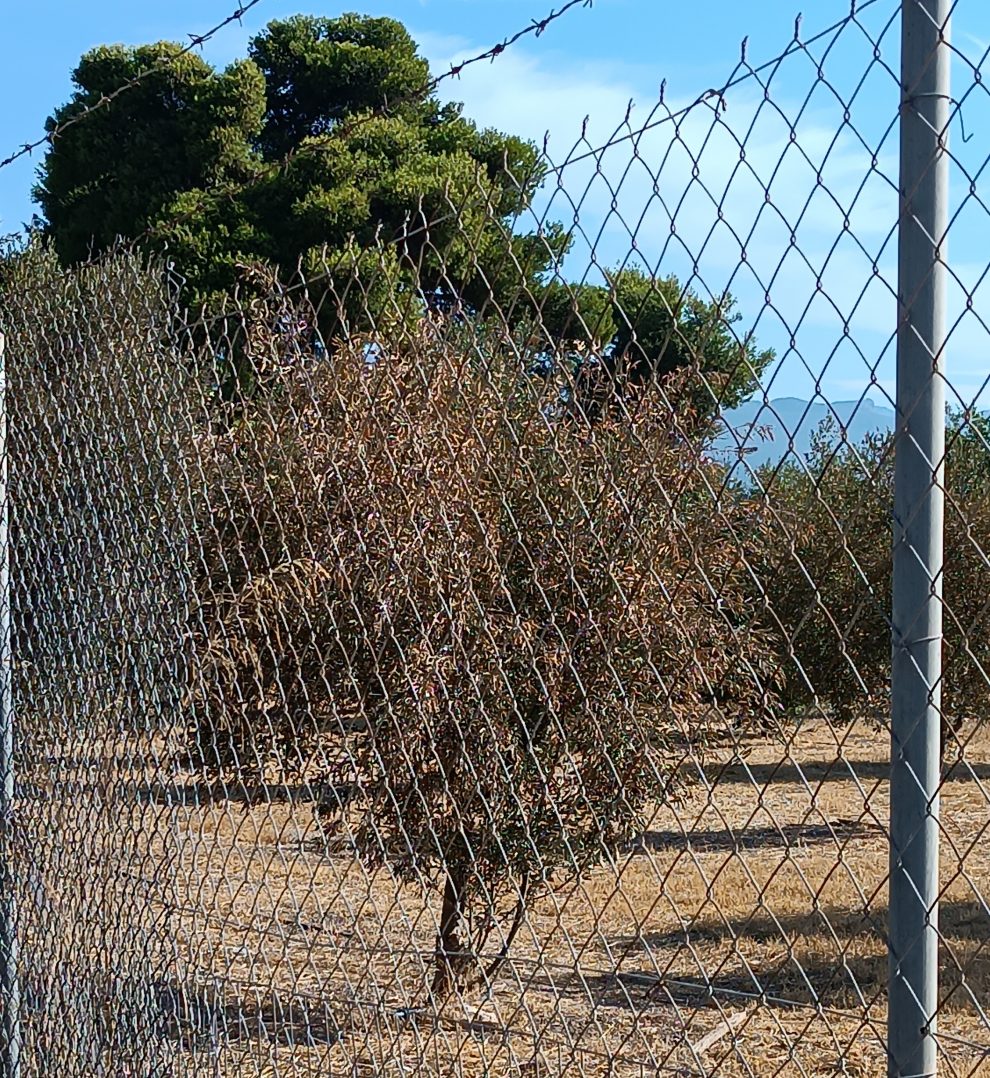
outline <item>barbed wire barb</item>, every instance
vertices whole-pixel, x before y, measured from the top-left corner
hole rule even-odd
[[[84,120],[88,116],[107,107],[122,94],[138,85],[152,74],[173,64],[177,58],[203,45],[233,22],[240,22],[244,15],[263,0],[245,0],[236,10],[211,29],[200,35],[187,34],[191,41],[177,56],[166,57],[119,86],[109,94],[104,94],[94,103],[64,122],[55,125],[43,136],[32,142],[25,143],[17,150],[0,160],[0,170],[6,167],[44,145],[53,145],[61,133]]]

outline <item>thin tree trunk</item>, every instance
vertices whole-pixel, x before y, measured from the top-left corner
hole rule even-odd
[[[484,971],[483,980],[487,982],[491,981],[502,966],[508,955],[516,935],[523,922],[525,915],[530,876],[527,872],[522,878],[515,912],[508,932],[505,937],[501,950]]]
[[[466,957],[459,933],[463,917],[466,898],[468,871],[465,862],[459,859],[453,863],[448,863],[435,956],[435,972],[431,991],[438,1001],[445,999],[457,982],[457,977]]]

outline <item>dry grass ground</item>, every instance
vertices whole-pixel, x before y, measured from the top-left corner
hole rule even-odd
[[[54,898],[37,919],[79,911],[74,930],[95,963],[107,948],[130,949],[114,969],[118,993],[123,967],[153,971],[157,990],[117,1007],[159,1008],[145,1035],[161,1042],[156,1065],[127,1063],[127,1038],[116,1037],[108,1049],[114,1078],[160,1075],[579,1075],[702,1074],[771,1076],[882,1075],[884,1068],[887,783],[883,738],[862,727],[835,732],[822,722],[808,722],[787,746],[766,742],[712,764],[679,805],[659,812],[644,840],[620,865],[534,903],[507,964],[488,993],[471,992],[437,1013],[424,1004],[434,941],[436,896],[363,871],[342,842],[328,844],[306,803],[283,799],[245,805],[139,768],[107,798],[76,801],[104,820],[83,830],[119,837],[76,850],[76,875],[91,882]],[[981,734],[947,775],[943,793],[943,1006],[939,1025],[945,1075],[990,1075],[990,1029],[980,1010],[990,999],[990,914],[983,896],[990,893],[990,736]],[[100,902],[123,924],[100,929],[93,919]]]

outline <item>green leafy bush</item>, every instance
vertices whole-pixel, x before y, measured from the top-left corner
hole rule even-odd
[[[844,722],[866,715],[884,722],[889,708],[893,485],[893,440],[878,434],[855,446],[840,442],[830,428],[819,433],[807,468],[793,462],[763,476],[769,503],[779,518],[781,534],[787,536],[759,572],[770,601],[770,622],[788,643],[786,663],[794,663],[785,698],[791,708],[800,709],[825,704]],[[965,723],[984,717],[989,700],[990,626],[986,597],[990,590],[990,453],[986,418],[956,414],[949,418],[945,472],[946,494],[945,569],[943,583],[945,645],[942,690],[943,742],[962,731]]]

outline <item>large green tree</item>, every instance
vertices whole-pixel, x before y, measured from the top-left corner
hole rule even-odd
[[[512,219],[529,204],[542,179],[537,148],[524,140],[475,126],[453,105],[442,105],[430,89],[428,66],[405,28],[393,19],[347,15],[337,18],[299,16],[273,22],[250,42],[248,57],[221,71],[175,44],[101,47],[85,55],[73,75],[75,93],[48,123],[58,133],[43,163],[35,194],[62,260],[76,262],[102,252],[118,238],[142,237],[167,246],[194,302],[213,301],[232,292],[244,264],[271,263],[290,277],[302,263],[336,290],[355,275],[413,281],[418,296],[447,293],[478,305],[489,295],[508,307],[524,286],[536,290],[539,277],[567,246],[559,226],[525,237],[512,230]],[[89,107],[149,69],[155,70],[100,109],[85,115]]]
[[[168,216],[178,194],[194,189],[249,180],[262,167],[252,144],[260,136],[265,118],[265,83],[260,70],[251,62],[239,61],[220,73],[198,56],[171,42],[136,47],[102,46],[85,54],[73,73],[74,95],[48,121],[48,131],[57,132],[42,164],[35,194],[58,252],[64,262],[80,262],[107,249],[118,237],[131,238]],[[145,71],[146,75],[103,107],[93,108],[101,98],[115,93]]]
[[[306,287],[290,291],[293,299],[305,294],[307,325],[316,320],[325,339],[371,333],[380,339],[409,324],[429,304],[466,314],[489,334],[535,326],[532,352],[559,369],[561,355],[576,378],[574,400],[595,416],[610,397],[626,404],[648,383],[688,369],[695,377],[677,382],[703,420],[748,395],[771,356],[735,334],[731,300],[708,302],[670,278],[624,268],[599,285],[572,286],[559,276],[570,238],[556,222],[525,233],[517,226],[543,183],[546,163],[534,144],[498,131],[480,128],[432,92],[428,66],[406,29],[396,20],[347,14],[336,18],[298,16],[272,22],[249,43],[248,56],[221,71],[175,44],[100,47],[85,55],[74,72],[75,93],[49,120],[54,139],[40,170],[36,194],[51,239],[64,263],[85,261],[124,237],[167,251],[193,306],[237,311],[272,287],[305,278]],[[224,353],[252,383],[258,365],[242,335],[233,334]]]
[[[703,428],[719,410],[734,407],[753,392],[775,353],[758,348],[751,335],[738,335],[733,327],[740,319],[731,296],[707,300],[672,276],[655,277],[634,266],[607,273],[603,284],[570,285],[560,279],[550,282],[542,294],[539,316],[546,338],[573,373],[575,402],[593,419],[611,402],[627,409],[651,382],[661,382],[687,399]]]

